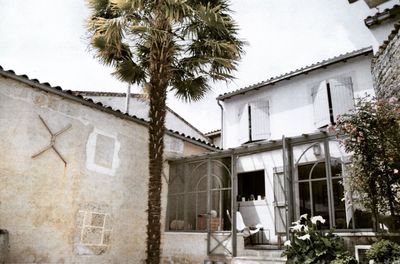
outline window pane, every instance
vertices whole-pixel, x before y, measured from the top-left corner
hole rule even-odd
[[[312,182],[312,191],[313,205],[313,209],[314,213],[313,216],[321,216],[326,220],[325,224],[322,225],[322,228],[329,228],[329,210],[328,201],[327,188],[327,184],[326,180],[321,180],[323,181],[316,181]]]
[[[311,178],[313,179],[326,178],[326,172],[325,163],[318,163],[314,168],[312,172]]]
[[[342,179],[333,179],[332,182],[333,202],[335,213],[335,224],[337,229],[343,229],[352,228],[351,223],[352,213],[352,209],[350,203],[347,203],[347,208],[346,206],[344,198],[344,189],[342,183]],[[334,170],[334,168],[332,168],[332,173]]]
[[[244,197],[246,200],[257,199],[257,198],[259,194],[262,198],[265,197],[265,181],[264,179],[265,177],[263,169],[262,171],[257,171],[245,173],[242,173],[238,174],[238,195],[240,199]]]
[[[315,163],[303,165],[298,167],[298,176],[299,180],[309,180],[310,178],[310,173],[312,173],[311,175],[311,179],[319,179],[326,178],[325,162],[321,162],[316,165],[315,164]]]
[[[309,183],[307,182],[305,183],[301,182],[303,183],[299,183],[299,201],[300,211],[300,215],[305,214],[311,215],[310,197],[309,188]]]

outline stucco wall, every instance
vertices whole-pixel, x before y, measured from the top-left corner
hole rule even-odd
[[[390,37],[390,41],[386,42],[380,49],[376,55],[373,60],[372,67],[372,71],[374,79],[374,84],[376,88],[378,96],[388,98],[392,96],[400,97],[400,33],[399,29],[400,27],[400,23],[398,23],[395,29]]]
[[[181,118],[171,111],[167,111],[166,116],[166,126],[167,128],[202,140],[208,141],[210,140],[200,132],[194,128]],[[149,104],[145,99],[135,97],[131,97],[130,100],[129,114],[148,120]],[[121,96],[84,96],[92,99],[97,102],[101,102],[106,105],[125,112],[126,104],[126,98]]]
[[[263,99],[269,101],[270,129],[271,135],[269,139],[281,139],[282,135],[289,136],[297,136],[306,133],[313,133],[319,130],[314,124],[313,102],[311,93],[312,85],[327,79],[342,76],[351,76],[353,84],[354,97],[363,97],[365,93],[374,94],[371,72],[370,70],[372,55],[367,56],[361,56],[344,62],[340,62],[325,68],[318,69],[305,75],[296,76],[289,80],[285,80],[274,85],[261,88],[242,95],[237,95],[229,99],[223,101],[224,107],[223,130],[222,132],[224,149],[234,147],[240,146],[239,134],[240,128],[238,118],[238,113],[245,103]]]
[[[0,183],[0,228],[9,230],[10,244],[9,263],[142,263],[145,257],[146,219],[148,172],[147,127],[133,121],[126,120],[50,93],[45,92],[13,80],[0,77]],[[166,147],[167,156],[191,152],[198,153],[205,150],[173,137],[165,136],[168,143]],[[32,158],[50,143],[50,134],[45,125],[54,133],[72,126],[56,137],[54,145],[60,156],[51,148]],[[162,190],[165,197],[166,190]]]

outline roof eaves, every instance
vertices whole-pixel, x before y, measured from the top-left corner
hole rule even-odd
[[[214,130],[206,133],[204,134],[208,137],[211,137],[216,136],[221,134],[221,130],[219,128],[218,130]]]
[[[12,70],[4,70],[2,66],[0,66],[0,76],[18,81],[25,84],[56,95],[69,99],[73,101],[104,112],[111,114],[120,118],[129,120],[145,126],[149,125],[147,121],[141,118],[121,112],[119,109],[114,109],[110,106],[106,106],[99,102],[95,102],[91,99],[86,99],[81,95],[76,95],[74,91],[68,90],[64,90],[59,86],[52,86],[47,82],[41,83],[36,79],[31,79],[26,75],[18,75]],[[171,130],[166,130],[165,133],[171,136],[173,136],[206,148],[210,150],[216,150],[220,149],[220,148],[208,142],[188,136],[183,133]]]
[[[400,28],[400,22],[399,22],[394,25],[394,28],[389,35],[387,40],[385,40],[381,46],[378,49],[375,55],[374,56],[373,60],[375,60],[383,53],[390,42],[390,41],[394,39],[397,34],[399,34]]]
[[[400,15],[400,5],[395,4],[393,7],[384,9],[384,10],[375,14],[371,16],[366,17],[364,20],[365,25],[369,28],[370,28],[375,25],[381,24],[384,21],[389,19],[394,18]]]
[[[218,158],[230,156],[232,155],[237,156],[253,154],[262,152],[267,151],[273,149],[281,148],[283,145],[283,139],[273,140],[265,141],[243,145],[238,147],[220,150],[210,153],[206,153],[195,155],[183,157],[171,158],[167,161],[174,162],[184,162],[189,160],[209,158]],[[317,141],[326,138],[336,138],[336,134],[332,134],[325,131],[320,131],[320,132],[298,135],[300,136],[288,137],[284,138],[289,141],[291,145],[295,145],[302,144],[305,142]]]
[[[319,69],[344,61],[363,55],[367,54],[372,53],[372,47],[365,47],[365,48],[339,55],[338,56],[315,63],[278,76],[277,77],[273,77],[265,81],[246,87],[242,88],[238,90],[226,93],[218,96],[217,99],[222,101],[226,99],[230,99],[232,97],[240,94],[244,94],[250,91],[259,89],[266,86],[273,85],[279,82],[284,80],[288,80],[294,77],[298,76],[302,74],[306,74],[312,71]]]
[[[73,90],[74,94],[84,96],[97,96],[101,97],[101,96],[120,97],[126,97],[126,93],[114,92],[95,91],[74,91]],[[136,98],[145,98],[145,96],[143,94],[131,93],[130,96]]]
[[[91,91],[74,91],[75,94],[85,96],[105,96],[122,97],[126,97],[126,93],[109,92]],[[207,138],[207,136],[197,128],[195,127],[181,116],[174,111],[170,107],[166,106],[167,110],[172,114],[174,115],[183,122],[205,138]],[[145,95],[141,94],[131,94],[131,97],[136,98],[142,99],[146,101],[148,101],[147,97]]]

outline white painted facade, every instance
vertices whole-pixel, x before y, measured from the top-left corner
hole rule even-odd
[[[317,132],[331,124],[325,88],[328,81],[330,85],[330,93],[334,117],[345,112],[354,107],[355,99],[374,94],[371,71],[372,52],[351,59],[338,62],[326,67],[322,67],[305,74],[301,74],[255,90],[251,90],[243,94],[234,95],[230,98],[223,100],[223,126],[222,133],[224,149],[235,148],[245,145],[250,141],[249,137],[252,136],[253,142],[258,142],[283,139],[282,137],[294,137]],[[277,188],[274,184],[274,174],[283,169],[282,149],[239,157],[237,161],[237,174],[255,171],[264,171],[265,197],[251,201],[238,202],[238,209],[242,214],[246,225],[262,224],[270,243],[274,244],[278,243],[279,237],[275,232],[275,227],[277,219],[275,208],[277,202],[273,192]],[[336,150],[330,154],[341,160],[345,160],[347,155],[340,148],[338,144],[333,142],[331,149]],[[294,155],[298,156],[309,146],[305,145],[294,149]],[[312,154],[305,157],[307,162],[314,162],[318,158]],[[322,87],[324,93],[315,94]],[[297,209],[295,217],[300,215]],[[250,107],[257,107],[256,112]],[[253,131],[249,132],[250,123]],[[295,202],[298,197],[294,197]]]
[[[301,135],[301,134],[318,132],[320,127],[328,125],[329,121],[321,120],[321,115],[327,117],[328,111],[324,105],[318,105],[315,98],[315,91],[312,90],[325,81],[341,78],[351,78],[350,82],[351,89],[349,95],[354,97],[349,99],[354,103],[354,99],[362,97],[366,94],[374,94],[371,71],[371,66],[372,52],[368,55],[364,55],[323,68],[318,69],[308,73],[299,75],[287,80],[283,80],[272,85],[268,85],[248,92],[244,94],[239,94],[222,101],[223,107],[223,126],[222,130],[223,144],[224,149],[237,147],[249,141],[249,118],[247,106],[257,105],[261,105],[259,112],[253,111],[253,128],[255,123],[259,126],[254,128],[259,131],[258,135],[253,133],[253,141],[260,140],[274,140],[281,139],[283,135],[288,137]],[[343,103],[342,95],[337,95],[337,104]],[[340,114],[340,106],[338,105],[336,114]]]

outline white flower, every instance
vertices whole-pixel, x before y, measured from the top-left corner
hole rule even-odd
[[[321,216],[315,216],[311,218],[312,225],[313,223],[314,225],[317,224],[317,221],[321,222],[323,224],[327,221]]]
[[[395,169],[393,170],[394,174],[396,174],[400,171],[397,169]]]
[[[288,240],[284,242],[284,246],[290,247],[291,246],[291,242],[292,241]]]
[[[308,226],[297,223],[294,226],[290,227],[293,231],[303,231],[308,232]]]
[[[301,229],[305,226],[300,224],[295,224],[294,226],[290,227],[292,230],[297,231],[301,231]]]
[[[308,214],[307,213],[300,216],[300,220],[304,218],[306,220],[307,220]]]
[[[309,234],[306,234],[304,235],[297,238],[303,240],[310,239],[310,235]]]

